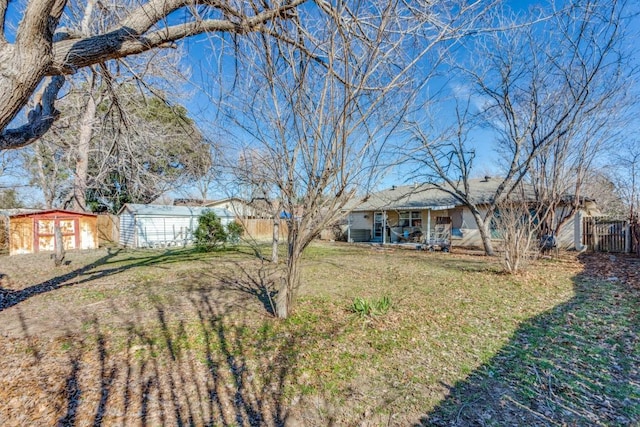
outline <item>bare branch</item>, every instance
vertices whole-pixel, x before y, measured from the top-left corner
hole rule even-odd
[[[9,0],[0,0],[0,45],[6,44],[7,42],[4,32],[5,32],[6,18],[6,16],[8,5]]]
[[[51,127],[59,115],[55,107],[55,103],[57,96],[65,81],[65,76],[53,76],[43,92],[41,101],[28,113],[28,122],[18,128],[4,130],[0,136],[0,150],[13,149],[23,147],[33,142],[45,134]]]
[[[252,7],[248,7],[246,2],[236,2],[237,8],[233,8],[231,2],[221,2],[210,0],[148,0],[137,8],[129,11],[125,17],[107,30],[94,35],[63,29],[53,36],[67,1],[30,0],[18,30],[15,44],[0,43],[0,130],[6,139],[0,149],[20,147],[44,133],[46,125],[56,115],[51,115],[28,126],[10,130],[5,129],[25,105],[45,76],[74,73],[80,68],[162,47],[171,46],[174,41],[197,34],[219,32],[239,34],[262,31],[278,37],[266,24],[278,19],[289,19],[291,11],[309,0],[295,0]],[[169,24],[168,15],[184,7],[186,21],[180,24]],[[89,26],[87,20],[91,13],[93,2],[86,4],[88,12],[83,21],[85,31]],[[197,15],[197,9],[192,6],[206,6],[204,17]],[[6,13],[7,1],[0,3],[0,12]],[[25,132],[23,137],[18,138],[18,132]]]
[[[230,11],[228,7],[222,8],[228,17],[229,13],[237,19],[200,19],[169,26],[148,32],[154,26],[163,23],[168,14],[184,6],[195,4],[213,4],[209,1],[196,1],[174,0],[168,1],[154,0],[146,3],[132,12],[118,26],[103,34],[78,40],[67,40],[53,44],[54,59],[48,73],[73,73],[78,68],[147,51],[162,46],[169,46],[173,42],[196,34],[222,32],[241,34],[265,30],[264,24],[279,17],[286,17],[287,13],[308,0],[297,0],[248,16],[240,11]],[[218,5],[218,1],[212,3]]]

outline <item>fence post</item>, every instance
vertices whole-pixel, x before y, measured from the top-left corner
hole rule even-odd
[[[625,253],[630,253],[632,244],[631,239],[631,225],[630,221],[625,221],[625,247],[624,249]]]

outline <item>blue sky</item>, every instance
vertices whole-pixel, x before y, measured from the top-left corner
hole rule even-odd
[[[192,92],[193,96],[185,103],[192,116],[205,130],[210,129],[212,120],[215,116],[215,105],[211,103],[208,96],[196,89],[200,86],[211,87],[202,74],[216,64],[216,56],[219,52],[212,52],[209,46],[209,42],[206,36],[199,36],[180,42],[185,52],[184,65],[190,67],[195,86],[185,88]],[[493,135],[488,131],[478,131],[474,136],[478,155],[477,162],[478,166],[477,171],[481,175],[496,169],[492,161],[495,157],[493,149]],[[526,0],[512,0],[508,2],[510,7],[517,11],[523,11],[534,5],[544,4],[545,2]],[[15,26],[20,17],[19,11],[21,7],[20,1],[12,1],[10,5],[8,16],[10,22]],[[383,185],[400,184],[404,182],[405,171],[392,172],[385,181]],[[223,63],[222,71],[228,73],[233,73],[232,64]],[[11,26],[6,31],[9,40],[13,39]],[[627,42],[631,46],[636,44],[637,36]],[[458,89],[454,85],[450,85],[451,90]],[[0,186],[2,181],[4,177],[0,177]],[[633,86],[636,82],[630,82]]]

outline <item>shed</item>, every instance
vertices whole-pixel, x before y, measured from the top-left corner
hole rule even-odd
[[[41,210],[9,214],[8,219],[9,251],[10,255],[55,251],[55,244],[54,231],[56,226],[60,227],[65,250],[84,249],[94,249],[98,248],[97,231],[97,216],[93,214],[61,210]]]
[[[150,205],[138,204],[125,204],[118,213],[120,224],[120,231],[119,244],[124,247],[141,248],[173,246],[185,246],[193,243],[194,239],[193,235],[198,226],[198,219],[206,211],[213,211],[221,220],[221,224],[226,225],[235,220],[234,214],[225,209],[186,206]]]

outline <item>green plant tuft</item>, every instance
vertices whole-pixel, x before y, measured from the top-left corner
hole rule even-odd
[[[351,305],[350,310],[361,317],[368,317],[376,315],[383,315],[387,313],[391,307],[391,301],[388,296],[384,296],[379,299],[374,301],[370,301],[364,298],[360,297],[356,297]]]

